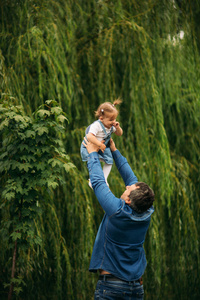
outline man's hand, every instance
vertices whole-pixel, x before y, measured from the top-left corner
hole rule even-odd
[[[110,140],[110,148],[112,152],[116,151],[117,149],[114,142],[112,138]]]
[[[86,147],[86,148],[89,154],[93,152],[98,152],[99,148],[100,147],[90,142],[84,137],[84,142],[81,143]]]

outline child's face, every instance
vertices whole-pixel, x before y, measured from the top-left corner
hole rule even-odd
[[[117,114],[113,113],[106,113],[105,116],[101,116],[100,119],[104,126],[109,129],[115,124],[116,120]]]

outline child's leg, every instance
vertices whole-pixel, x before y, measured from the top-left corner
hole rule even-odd
[[[103,167],[103,171],[106,183],[108,184],[107,179],[111,170],[112,166],[112,164],[107,164],[105,163]]]

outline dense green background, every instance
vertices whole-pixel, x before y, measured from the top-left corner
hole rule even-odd
[[[32,118],[32,113],[47,100],[56,99],[70,121],[66,125],[66,133],[63,138],[66,151],[76,168],[65,175],[65,184],[54,191],[39,204],[44,212],[35,219],[35,225],[43,243],[39,246],[30,247],[26,252],[18,252],[16,278],[23,278],[22,291],[17,298],[22,299],[92,299],[95,287],[97,276],[88,272],[88,268],[94,240],[103,212],[87,182],[88,175],[86,166],[80,159],[79,148],[84,135],[85,128],[94,120],[94,112],[100,103],[121,97],[123,101],[120,107],[119,121],[124,131],[123,136],[114,138],[117,146],[126,157],[140,181],[146,181],[154,190],[156,195],[155,210],[145,243],[148,264],[144,277],[145,299],[200,299],[199,250],[200,222],[199,214],[200,210],[199,192],[200,188],[199,162],[200,158],[200,2],[196,0],[142,0],[122,0],[108,1],[98,0],[0,0],[0,84],[1,98],[7,96],[23,106],[24,113]],[[0,299],[7,299],[9,287],[4,285],[10,281],[11,274],[13,246],[4,241],[4,234],[0,230]],[[125,188],[114,165],[109,178],[110,188],[118,197]],[[2,204],[0,214],[2,229],[11,216]],[[4,187],[4,180],[1,173],[1,193]],[[4,203],[2,195],[0,201]]]

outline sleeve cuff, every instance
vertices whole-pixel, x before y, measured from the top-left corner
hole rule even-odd
[[[94,152],[90,153],[88,159],[97,158],[98,158],[98,154],[95,150]]]
[[[120,152],[118,151],[120,150],[116,150],[113,152],[112,153],[114,160],[115,160],[122,156]]]

